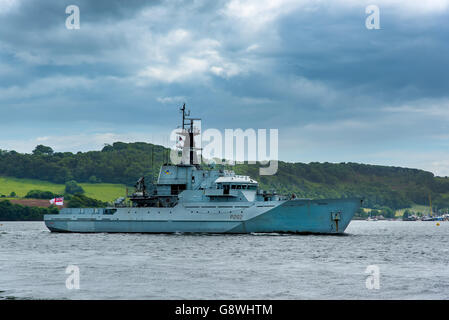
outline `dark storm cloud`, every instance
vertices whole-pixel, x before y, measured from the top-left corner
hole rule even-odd
[[[288,56],[283,65],[285,72],[289,70],[302,75],[310,79],[323,80],[342,90],[350,88],[358,90],[376,90],[381,96],[388,92],[400,99],[407,99],[425,96],[444,97],[449,88],[449,74],[443,71],[449,63],[449,44],[447,40],[448,29],[447,16],[421,17],[411,21],[404,21],[388,11],[382,14],[382,29],[374,32],[363,27],[359,9],[336,16],[329,16],[324,12],[320,12],[290,17],[280,24],[283,43],[288,49]]]

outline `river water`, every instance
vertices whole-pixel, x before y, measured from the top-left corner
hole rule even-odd
[[[196,235],[106,234],[64,234],[50,233],[42,222],[0,222],[0,299],[449,299],[449,222],[415,222],[389,221],[352,221],[344,236],[310,236],[265,234],[251,235]],[[66,289],[66,279],[72,274],[66,274],[66,269],[70,264],[79,267],[79,289]],[[379,289],[367,289],[367,277],[377,277],[364,272],[370,264],[379,270]]]

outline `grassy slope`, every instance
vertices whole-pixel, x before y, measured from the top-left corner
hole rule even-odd
[[[411,212],[419,212],[425,214],[429,214],[430,210],[430,207],[428,206],[413,204],[411,208],[406,208],[400,209],[395,211],[395,216],[398,217],[402,217],[405,211],[408,210]],[[363,212],[369,212],[374,209],[370,208],[361,208],[365,211]]]
[[[24,197],[29,191],[34,189],[62,194],[64,191],[65,186],[62,184],[57,184],[49,182],[29,179],[21,179],[6,177],[0,177],[0,194],[8,196],[14,191],[18,197]],[[85,191],[86,196],[105,201],[111,201],[126,194],[126,186],[119,184],[98,183],[100,184],[79,183]]]
[[[401,209],[396,211],[396,216],[402,216],[406,210],[409,210],[411,212],[419,212],[425,214],[429,214],[430,212],[430,206],[418,205],[414,204],[411,208],[407,208]]]

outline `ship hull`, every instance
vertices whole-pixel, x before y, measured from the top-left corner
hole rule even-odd
[[[218,206],[211,210],[210,204],[202,206],[180,205],[174,208],[120,208],[112,215],[101,214],[101,209],[65,209],[66,214],[47,215],[43,218],[47,227],[52,232],[103,233],[228,233],[232,234],[257,233],[342,234],[345,230],[361,203],[360,199],[324,199],[322,200],[295,200],[272,202],[256,202],[243,208],[237,205]]]

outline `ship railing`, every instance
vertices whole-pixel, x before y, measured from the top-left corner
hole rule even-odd
[[[105,208],[64,208],[60,210],[60,214],[104,214]]]
[[[180,178],[173,178],[165,176],[161,176],[158,181],[158,184],[161,185],[181,184],[186,184],[186,179]]]

